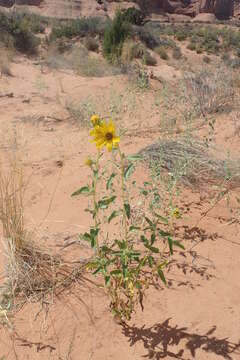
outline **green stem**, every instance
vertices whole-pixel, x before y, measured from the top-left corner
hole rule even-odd
[[[125,208],[125,197],[126,191],[125,186],[124,169],[125,171],[124,162],[124,156],[119,147],[119,154],[121,162],[121,194],[123,206],[123,218],[124,236],[126,241],[128,241],[128,229],[127,218],[127,214]]]
[[[97,194],[97,190],[98,176],[100,167],[99,165],[100,155],[100,151],[98,151],[98,154],[96,162],[96,168],[97,176],[94,175],[93,178],[93,194],[94,212],[94,221],[95,229],[97,229],[99,224],[98,217],[98,210]],[[100,250],[99,243],[99,239],[97,234],[96,239],[96,255],[99,255]]]

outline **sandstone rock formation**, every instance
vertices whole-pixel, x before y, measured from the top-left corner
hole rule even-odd
[[[0,0],[0,6],[8,7],[12,7],[14,5],[30,5],[39,6],[41,4],[42,0]]]
[[[200,0],[200,12],[213,13],[218,18],[222,19],[226,19],[234,15],[234,0]]]
[[[200,13],[207,13],[214,14],[219,19],[227,19],[233,16],[239,6],[235,6],[239,4],[239,0],[132,0],[127,2],[127,4],[138,5],[145,13],[162,14],[167,13],[184,15],[194,17]],[[55,1],[51,0],[0,0],[0,6],[9,7],[13,6],[14,4],[19,5],[33,5],[38,6],[42,4],[47,8]],[[83,9],[87,8],[91,9],[99,7],[99,1],[95,0],[74,0],[70,2],[67,0],[58,0],[59,4],[58,7],[62,6],[65,8],[78,4],[78,7]],[[106,8],[115,3],[119,6],[127,1],[105,0]]]

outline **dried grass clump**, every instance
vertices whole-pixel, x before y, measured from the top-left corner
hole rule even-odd
[[[58,255],[52,255],[50,251],[44,249],[38,244],[34,238],[34,234],[27,231],[24,221],[24,211],[23,198],[25,185],[24,185],[22,169],[15,163],[8,168],[0,166],[0,219],[2,226],[3,243],[7,260],[6,271],[6,281],[2,287],[0,295],[0,299],[1,307],[16,309],[27,301],[37,301],[51,294],[58,294],[71,285],[74,281],[78,279],[83,269],[83,266],[74,267],[70,264],[66,264]]]
[[[203,187],[207,184],[217,185],[225,181],[231,187],[236,187],[240,185],[240,160],[233,160],[229,159],[225,160],[218,159],[205,143],[196,138],[191,140],[187,137],[179,137],[179,138],[167,140],[161,140],[154,144],[149,146],[141,151],[142,154],[149,165],[156,173],[160,173],[164,171],[184,183],[184,185],[194,187],[198,186]]]
[[[235,78],[235,74],[233,72],[227,71],[223,68],[213,69],[205,66],[202,68],[185,74],[184,79],[185,91],[186,95],[192,103],[197,111],[201,116],[205,117],[210,114],[214,114],[222,112],[228,112],[232,111],[234,107],[235,97],[235,90],[233,86],[233,79]]]

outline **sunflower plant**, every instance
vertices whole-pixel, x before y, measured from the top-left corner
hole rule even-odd
[[[169,256],[173,253],[173,246],[183,246],[172,238],[171,233],[168,229],[168,219],[162,216],[154,205],[153,199],[155,195],[151,193],[149,183],[145,182],[141,187],[136,185],[136,180],[130,180],[136,166],[136,162],[140,160],[139,156],[125,156],[120,147],[120,137],[112,120],[106,121],[102,119],[97,115],[91,117],[92,127],[90,134],[97,150],[95,158],[87,158],[85,164],[91,169],[91,181],[73,193],[72,196],[83,194],[90,198],[90,204],[86,211],[90,213],[93,221],[88,231],[80,235],[80,240],[88,243],[93,250],[93,256],[86,266],[86,270],[91,271],[94,275],[103,277],[105,289],[110,298],[110,307],[114,315],[121,320],[129,320],[139,303],[142,307],[144,294],[149,285],[155,283],[159,279],[167,286],[167,282],[164,275],[164,269],[167,265]],[[103,161],[105,147],[111,155],[111,160]],[[164,243],[168,244],[168,251],[159,249]]]

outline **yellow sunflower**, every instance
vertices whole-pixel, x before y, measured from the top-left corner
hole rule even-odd
[[[116,131],[114,123],[113,123],[111,119],[108,123],[104,121],[99,125],[95,126],[90,132],[90,135],[94,137],[92,141],[96,143],[96,147],[100,149],[105,146],[107,147],[108,151],[112,151],[112,148],[114,148],[118,147],[118,144],[120,140],[120,137],[116,136]]]
[[[91,120],[91,121],[94,127],[95,126],[100,125],[101,121],[100,117],[98,116],[100,115],[92,115]]]

